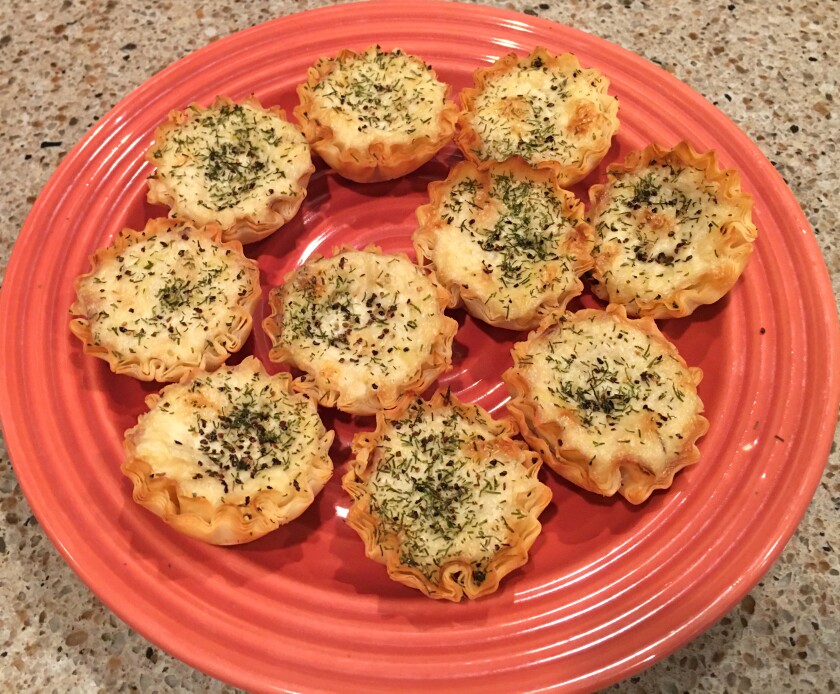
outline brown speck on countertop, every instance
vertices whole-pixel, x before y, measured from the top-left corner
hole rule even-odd
[[[837,297],[840,293],[840,138],[837,120],[837,44],[840,33],[840,3],[803,0],[716,2],[634,0],[546,2],[500,0],[486,3],[561,22],[606,39],[659,64],[714,103],[755,142],[789,184],[816,232]],[[0,109],[3,125],[0,136],[8,173],[0,179],[0,283],[13,244],[32,204],[66,152],[98,119],[137,86],[174,61],[216,39],[285,14],[333,4],[324,0],[286,0],[207,3],[199,0],[159,3],[34,0],[0,5]],[[840,455],[835,444],[815,496],[795,535],[761,582],[711,629],[654,666],[608,689],[619,692],[827,692],[840,688],[840,558],[833,548],[840,547]],[[33,518],[12,471],[4,443],[0,440],[0,600],[4,606],[0,626],[0,691],[231,692],[236,690],[191,668],[146,641],[112,614],[70,570]]]

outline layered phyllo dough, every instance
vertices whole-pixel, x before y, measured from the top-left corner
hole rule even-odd
[[[493,164],[483,171],[471,162],[463,162],[454,167],[445,181],[432,183],[429,187],[430,203],[417,209],[419,227],[413,237],[418,262],[432,266],[439,280],[473,316],[494,326],[519,330],[535,328],[546,313],[564,309],[569,300],[582,292],[583,284],[578,277],[592,267],[593,231],[585,221],[583,205],[570,193],[560,188],[551,172],[532,169],[519,159]]]
[[[354,500],[346,519],[364,541],[368,557],[385,564],[390,577],[431,597],[459,601],[462,597],[475,598],[497,591],[500,579],[527,561],[529,550],[542,528],[537,518],[551,500],[551,492],[537,477],[541,462],[539,456],[513,437],[517,427],[509,420],[495,421],[479,406],[463,404],[447,393],[438,392],[429,403],[420,399],[406,399],[393,411],[377,414],[376,431],[356,434],[352,446],[354,457],[342,484]]]
[[[609,81],[596,70],[581,67],[573,54],[553,55],[539,46],[529,56],[520,57],[513,53],[506,55],[487,68],[479,68],[474,75],[474,87],[465,89],[460,94],[461,107],[456,141],[467,158],[482,166],[491,161],[505,161],[512,157],[521,157],[532,166],[552,170],[562,186],[571,185],[586,176],[604,157],[618,128],[618,100],[607,93]]]
[[[332,464],[328,452],[335,433],[325,430],[312,399],[293,391],[289,374],[268,375],[257,358],[249,357],[235,367],[223,367],[214,373],[199,372],[146,398],[150,411],[140,416],[137,425],[126,432],[123,473],[132,480],[134,500],[163,519],[176,530],[213,544],[230,545],[252,541],[296,518],[308,508],[332,474]]]
[[[343,249],[330,258],[313,257],[287,277],[284,284],[272,291],[270,298],[271,314],[263,324],[272,344],[269,357],[276,362],[288,363],[305,373],[296,383],[296,388],[311,395],[322,404],[355,414],[371,414],[381,409],[394,407],[403,393],[421,393],[443,372],[451,366],[452,341],[457,329],[457,322],[443,314],[450,296],[435,280],[403,255],[386,255],[372,246],[362,251]]]
[[[97,250],[91,259],[92,269],[75,280],[76,298],[71,310],[70,330],[84,342],[84,352],[108,362],[112,371],[140,379],[167,382],[177,381],[194,368],[213,370],[242,347],[252,328],[252,315],[261,294],[257,264],[243,255],[241,243],[221,241],[222,230],[216,226],[194,227],[187,222],[164,219],[151,219],[142,232],[126,229],[119,233],[109,247]]]
[[[453,136],[458,109],[454,102],[447,98],[448,86],[437,80],[434,70],[421,59],[399,50],[384,51],[378,46],[372,46],[360,53],[344,49],[334,58],[322,58],[308,72],[308,80],[298,87],[299,104],[294,113],[312,147],[330,167],[346,178],[359,182],[383,181],[403,176],[430,160]]]
[[[512,397],[508,406],[528,441],[557,473],[587,490],[608,496],[618,493],[634,504],[644,502],[654,490],[669,487],[676,472],[700,458],[695,442],[709,427],[696,389],[703,372],[687,366],[675,347],[659,332],[652,318],[628,319],[622,306],[610,306],[607,311],[587,310],[550,317],[523,342],[517,343],[512,351],[514,366],[502,375]]]
[[[606,183],[593,186],[590,191],[590,220],[596,230],[595,261],[593,291],[604,300],[625,305],[628,314],[663,318],[688,316],[700,305],[714,303],[730,290],[744,270],[752,250],[757,231],[751,220],[752,197],[740,190],[740,178],[735,170],[720,170],[714,151],[698,154],[686,141],[669,150],[656,145],[628,154],[623,164],[612,165],[608,170]]]
[[[224,240],[235,239],[243,243],[258,241],[277,230],[294,217],[306,195],[306,187],[314,169],[308,143],[296,126],[288,122],[280,108],[263,108],[254,97],[239,103],[219,96],[209,108],[192,105],[182,112],[174,110],[155,133],[155,140],[146,157],[156,167],[149,180],[148,200],[171,207],[171,216],[187,218],[200,225],[215,223],[224,229]]]

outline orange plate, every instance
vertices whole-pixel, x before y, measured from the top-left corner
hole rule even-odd
[[[143,635],[193,666],[249,689],[336,689],[351,682],[356,689],[424,689],[443,684],[469,689],[528,689],[551,684],[590,689],[626,677],[680,646],[721,617],[758,581],[792,534],[818,483],[827,455],[840,395],[837,321],[833,295],[819,248],[796,202],[771,165],[741,131],[700,96],[662,70],[613,44],[547,21],[485,7],[416,2],[347,5],[285,17],[218,41],[164,70],[121,102],[70,152],[37,200],[16,245],[2,290],[0,411],[17,476],[42,526],[73,569],[110,608]],[[88,268],[88,255],[125,225],[141,229],[147,217],[165,212],[145,204],[146,151],[154,128],[173,109],[224,94],[240,99],[253,92],[265,104],[294,107],[295,86],[318,57],[375,43],[420,54],[457,90],[470,83],[472,71],[513,47],[525,54],[537,43],[554,52],[571,51],[606,74],[621,102],[621,129],[607,162],[654,141],[669,146],[686,137],[699,149],[717,148],[724,165],[737,167],[755,200],[755,220],[761,234],[745,274],[729,297],[686,318],[661,323],[690,364],[702,366],[706,376],[700,387],[712,428],[700,443],[703,459],[640,508],[579,492],[545,471],[555,495],[528,565],[509,576],[498,593],[471,604],[440,604],[389,580],[382,566],[365,559],[360,540],[340,519],[348,503],[339,484],[352,432],[374,422],[325,412],[339,435],[333,451],[338,472],[310,510],[294,523],[246,547],[211,547],[178,535],[130,500],[130,483],[119,473],[123,431],[134,423],[152,386],[111,374],[104,362],[86,357],[67,327],[73,277]],[[245,251],[259,260],[266,290],[314,251],[326,252],[339,243],[407,250],[428,182],[443,178],[459,156],[451,146],[409,178],[381,184],[354,185],[319,167],[299,216],[279,233]],[[455,343],[455,369],[442,379],[463,399],[499,411],[506,397],[499,376],[508,365],[513,333],[486,327],[455,311],[462,326]],[[266,361],[267,341],[259,327],[244,349]],[[603,176],[604,164],[577,191]],[[266,315],[265,294],[256,325]]]

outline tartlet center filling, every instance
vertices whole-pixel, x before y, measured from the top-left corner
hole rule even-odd
[[[503,74],[495,76],[485,84],[485,89],[476,97],[473,126],[483,142],[479,156],[486,159],[504,160],[512,156],[519,155],[530,161],[553,159],[563,162],[574,161],[576,149],[569,132],[565,132],[567,104],[571,97],[569,76],[552,70],[538,57],[528,64]],[[576,79],[580,71],[573,71],[572,78]]]
[[[293,282],[295,290],[287,292],[283,313],[285,326],[280,340],[301,350],[312,360],[333,359],[341,364],[356,365],[376,374],[394,375],[404,369],[404,356],[424,351],[418,331],[421,320],[437,317],[438,312],[436,300],[431,292],[425,294],[404,273],[415,268],[389,267],[390,260],[378,260],[375,264],[345,256],[337,261],[323,261],[304,271]],[[425,279],[418,275],[417,281]]]
[[[594,253],[608,253],[609,272],[604,272],[603,282],[622,290],[629,279],[637,295],[645,299],[656,298],[683,285],[717,257],[712,237],[718,236],[722,225],[731,218],[735,210],[719,200],[717,185],[706,182],[702,171],[665,162],[653,162],[641,172],[619,174],[606,188],[607,203],[593,221],[599,238]]]
[[[564,440],[591,455],[593,461],[612,455],[618,450],[643,450],[650,461],[682,448],[684,414],[692,412],[697,400],[696,395],[688,396],[684,389],[691,386],[690,377],[676,358],[664,351],[643,333],[605,320],[575,323],[563,322],[537,342],[529,355],[520,358],[519,363],[532,386],[534,400],[550,408],[565,412],[571,419],[565,429]]]
[[[402,564],[416,568],[431,579],[449,558],[467,558],[474,563],[474,580],[479,583],[483,580],[484,570],[492,556],[508,544],[511,530],[505,521],[505,506],[511,501],[513,481],[509,475],[510,467],[494,457],[488,461],[481,451],[485,433],[455,409],[430,411],[416,405],[401,419],[392,423],[383,435],[375,452],[377,465],[367,483],[371,498],[371,512],[380,519],[375,538],[384,549],[397,551]]]
[[[289,177],[289,170],[305,151],[304,144],[291,125],[272,115],[259,112],[245,105],[222,105],[207,111],[191,110],[192,118],[166,140],[153,155],[159,162],[170,162],[166,168],[159,167],[160,175],[186,183],[196,205],[215,212],[237,207],[247,201],[260,200],[274,196],[295,196],[294,176]]]
[[[97,344],[107,343],[116,355],[146,353],[153,354],[160,351],[193,354],[204,349],[207,336],[212,328],[214,337],[220,327],[230,328],[232,323],[229,307],[238,303],[253,290],[249,273],[239,264],[230,262],[231,251],[205,240],[174,233],[152,237],[132,245],[101,266],[91,279],[91,287],[101,285],[110,287],[107,294],[102,292],[96,314],[89,317],[93,338]]]
[[[431,76],[431,67],[399,50],[385,52],[378,48],[363,53],[335,60],[335,68],[313,87],[313,91],[321,101],[324,109],[341,114],[358,133],[366,134],[370,131],[417,136],[431,129],[434,125],[432,116],[444,103],[445,87]]]
[[[482,272],[493,277],[506,289],[516,289],[531,284],[540,277],[539,268],[548,263],[557,261],[560,266],[548,278],[551,283],[570,283],[570,263],[574,262],[574,258],[562,252],[562,239],[572,226],[564,214],[562,201],[557,198],[550,185],[516,177],[511,174],[492,175],[489,192],[476,179],[466,178],[457,183],[444,203],[441,215],[444,222],[459,229],[482,251]],[[545,290],[545,283],[531,288],[532,293]]]
[[[147,416],[145,426],[148,433],[146,445],[155,445],[152,439],[165,435],[174,455],[155,472],[177,478],[183,494],[204,497],[212,500],[239,499],[247,505],[250,496],[262,490],[293,488],[298,492],[305,480],[298,481],[313,454],[322,425],[310,403],[303,398],[282,392],[257,374],[247,379],[218,373],[194,380],[186,390],[165,397]],[[189,466],[178,467],[178,458],[193,461]]]

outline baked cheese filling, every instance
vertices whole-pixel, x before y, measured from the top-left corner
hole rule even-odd
[[[494,447],[492,422],[466,416],[462,408],[452,407],[429,408],[419,399],[397,420],[388,422],[380,433],[375,451],[370,456],[377,462],[365,485],[370,495],[370,512],[378,521],[374,537],[383,552],[397,552],[401,564],[417,569],[430,579],[437,579],[441,567],[450,559],[468,560],[473,566],[473,582],[481,584],[490,559],[512,542],[511,518],[523,512],[518,506],[522,494],[527,495],[538,483],[526,474],[519,449]]]
[[[304,395],[289,393],[287,380],[272,377],[243,363],[240,367],[226,368],[165,389],[154,407],[142,417],[134,434],[135,455],[150,464],[152,477],[164,477],[177,481],[180,496],[203,498],[214,504],[247,504],[260,491],[273,490],[285,496],[297,496],[302,489],[309,491],[312,460],[326,458],[325,430],[314,403]]]
[[[740,207],[720,198],[718,184],[707,181],[703,171],[668,161],[653,161],[638,172],[611,173],[611,178],[599,195],[592,223],[596,230],[595,275],[613,301],[646,303],[659,300],[691,285],[700,277],[715,270],[723,260],[720,251],[725,244],[726,223],[742,217]]]
[[[534,164],[544,161],[556,161],[566,165],[580,162],[582,150],[591,148],[596,138],[611,137],[613,131],[601,132],[608,124],[605,101],[615,101],[606,95],[606,79],[592,70],[578,69],[567,71],[552,68],[539,56],[521,60],[518,65],[507,71],[489,75],[482,90],[476,95],[470,118],[472,126],[480,140],[479,159],[501,161],[517,155]]]
[[[526,177],[501,166],[492,168],[489,174],[474,170],[447,184],[439,210],[440,225],[435,231],[432,259],[437,276],[446,284],[453,283],[474,294],[495,313],[511,321],[535,313],[542,303],[570,292],[579,285],[578,277],[591,263],[587,252],[589,243],[582,243],[575,232],[582,219],[582,208],[574,218],[565,192],[558,190],[547,176]]]
[[[227,334],[238,333],[242,323],[241,309],[249,304],[259,285],[257,266],[241,254],[208,238],[206,234],[196,234],[187,226],[177,224],[152,236],[137,236],[137,240],[121,250],[106,257],[80,285],[78,291],[86,313],[94,344],[105,347],[117,358],[137,357],[143,359],[159,358],[174,361],[197,364],[211,342]]]
[[[296,127],[273,112],[252,105],[223,102],[206,109],[189,106],[181,123],[164,129],[164,135],[149,154],[157,168],[152,177],[167,186],[168,194],[175,198],[179,212],[202,224],[214,221],[227,228],[241,218],[250,216],[259,220],[273,200],[297,198],[304,192],[300,185],[300,178],[308,176],[312,168],[309,145]]]
[[[439,343],[444,317],[438,298],[438,288],[407,258],[363,251],[346,251],[330,258],[320,258],[299,268],[279,290],[282,330],[274,344],[275,348],[285,348],[299,368],[325,381],[349,400],[363,399],[369,392],[390,385],[408,383],[422,369]]]
[[[674,351],[633,326],[615,321],[608,313],[588,312],[586,320],[562,320],[537,338],[530,339],[518,356],[517,367],[531,391],[526,397],[539,409],[541,419],[562,422],[562,448],[578,450],[589,461],[590,475],[607,478],[617,459],[631,457],[644,462],[645,468],[655,472],[664,471],[686,448],[685,438],[702,407],[692,374]]]
[[[315,111],[308,114],[309,118],[318,118],[321,113],[329,114],[322,119],[329,124],[336,138],[348,146],[364,148],[385,137],[390,144],[408,143],[422,136],[436,137],[441,126],[436,114],[441,111],[446,101],[446,86],[435,78],[431,67],[415,56],[408,55],[398,49],[387,53],[377,46],[358,54],[349,52],[331,60],[334,68],[311,88],[315,98]]]

